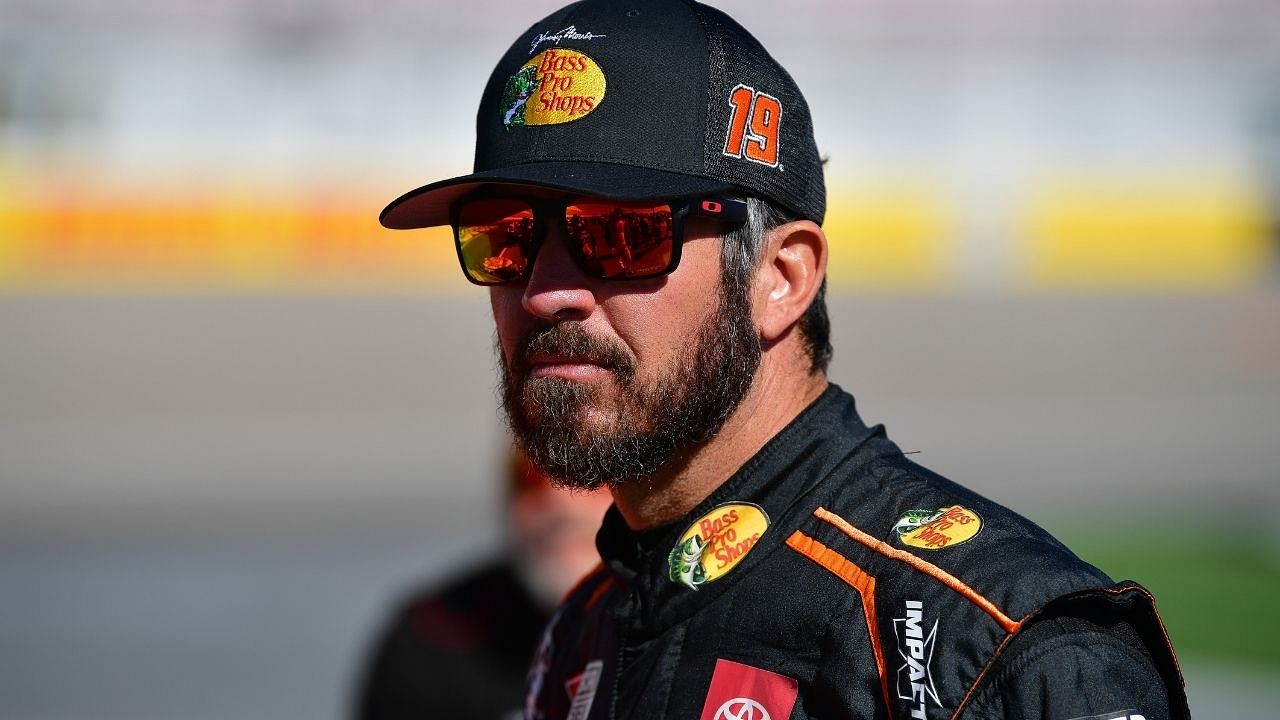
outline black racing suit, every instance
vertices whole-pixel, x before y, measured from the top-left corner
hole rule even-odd
[[[645,719],[736,720],[915,718],[1179,719],[1189,717],[1177,663],[1149,594],[1134,582],[1115,584],[1032,522],[907,460],[879,426],[868,429],[856,415],[853,398],[833,385],[680,523],[635,534],[612,507],[596,540],[605,564],[581,583],[551,619],[530,672],[525,709],[527,720]]]

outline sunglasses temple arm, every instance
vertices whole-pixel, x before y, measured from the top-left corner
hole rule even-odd
[[[741,223],[747,220],[747,204],[744,200],[724,198],[704,198],[690,202],[691,212],[696,215],[720,220],[731,223]]]

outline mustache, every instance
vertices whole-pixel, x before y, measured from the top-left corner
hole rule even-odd
[[[542,354],[572,356],[611,370],[623,380],[634,376],[634,362],[629,352],[619,343],[590,335],[583,327],[581,321],[564,321],[551,325],[531,328],[519,340],[513,352],[510,364],[513,375],[519,379],[528,375],[531,356]]]

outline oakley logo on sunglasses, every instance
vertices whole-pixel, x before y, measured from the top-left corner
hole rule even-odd
[[[567,253],[584,275],[598,279],[633,280],[657,277],[671,272],[678,266],[683,242],[684,221],[690,214],[738,224],[746,219],[746,202],[732,199],[707,199],[696,201],[620,201],[590,198],[549,200],[481,195],[462,200],[452,208],[452,222],[459,261],[468,280],[479,285],[498,285],[526,279],[549,227],[554,227],[563,239]]]

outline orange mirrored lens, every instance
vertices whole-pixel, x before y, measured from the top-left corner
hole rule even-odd
[[[639,278],[660,275],[670,270],[674,250],[673,218],[669,205],[649,203],[621,203],[617,201],[578,200],[566,206],[565,215],[568,242],[573,242],[586,272],[600,278]]]
[[[530,205],[520,200],[504,199],[486,199],[469,202],[460,209],[457,220],[457,241],[464,270],[473,281],[490,284],[505,282],[520,278],[525,274],[534,237],[534,212]]]

